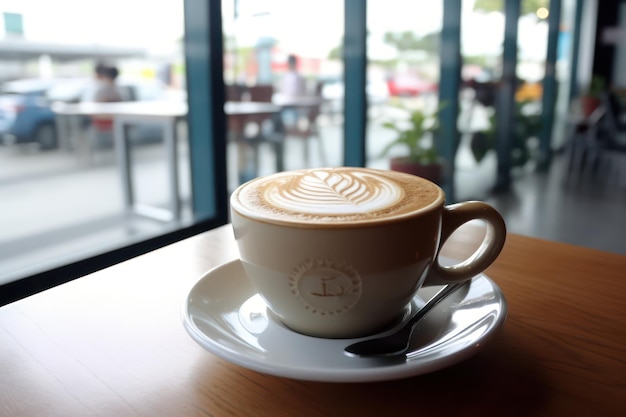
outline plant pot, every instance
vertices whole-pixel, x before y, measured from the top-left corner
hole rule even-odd
[[[418,176],[429,180],[439,185],[441,185],[443,173],[443,168],[442,164],[438,162],[426,165],[421,164],[410,160],[407,158],[392,158],[390,161],[390,168],[395,171],[402,172]]]
[[[599,98],[586,96],[582,96],[580,99],[582,113],[586,118],[590,116],[599,106],[601,102]]]

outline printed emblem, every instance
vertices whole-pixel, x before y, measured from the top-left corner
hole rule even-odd
[[[339,314],[354,307],[361,295],[361,280],[356,270],[345,262],[338,262],[327,259],[308,259],[296,267],[289,276],[289,283],[292,293],[302,299],[307,309],[314,313],[321,315],[330,315]]]

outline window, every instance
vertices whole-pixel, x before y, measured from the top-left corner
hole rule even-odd
[[[368,60],[366,89],[368,104],[367,148],[368,166],[388,170],[391,166],[391,158],[409,156],[409,147],[403,144],[386,149],[398,136],[396,129],[404,130],[410,126],[407,119],[416,112],[434,119],[438,106],[438,97],[440,69],[440,35],[442,27],[443,6],[441,1],[428,2],[428,7],[423,6],[427,3],[402,0],[379,0],[368,2],[367,18],[368,38],[367,50]],[[429,146],[434,139],[432,135],[425,134],[424,141],[429,142],[423,146]],[[440,183],[444,178],[433,179]]]
[[[257,176],[288,169],[341,165],[343,161],[343,100],[344,94],[342,50],[343,24],[343,3],[331,0],[288,1],[222,0],[225,51],[224,49],[224,76],[227,103],[226,108],[228,153],[228,188],[231,192],[238,185]]]
[[[217,183],[221,176],[210,128],[202,123],[187,124],[187,58],[184,53],[185,30],[183,0],[170,0],[157,4],[148,1],[126,2],[115,0],[105,4],[70,0],[3,2],[0,10],[14,22],[19,17],[21,30],[17,32],[5,24],[0,43],[0,136],[3,142],[0,151],[0,267],[0,305],[225,222],[225,195]],[[119,73],[114,79],[115,103],[99,103],[93,90],[105,81],[95,81],[97,63]],[[128,120],[126,108],[139,109],[175,109],[176,117],[154,120]],[[208,27],[206,6],[189,3],[187,13],[200,16],[202,27]],[[193,80],[195,90],[188,100],[195,100],[199,94],[208,95],[197,75]],[[192,33],[189,42],[198,42],[206,50],[211,38]],[[124,143],[118,142],[116,131],[121,116],[125,116]],[[102,108],[92,113],[84,109],[102,107],[115,112],[115,117],[103,117]],[[128,165],[120,154],[120,147],[128,150]],[[202,187],[192,183],[194,177],[203,179]],[[188,120],[207,120],[195,113]]]
[[[435,112],[456,100],[456,84],[460,78],[458,126],[446,125],[460,133],[443,139],[454,156],[443,162],[453,168],[456,199],[479,198],[490,189],[494,175],[509,171],[492,147],[477,159],[473,134],[493,129],[493,102],[477,100],[478,87],[498,79],[503,66],[502,51],[512,50],[504,35],[512,3],[435,1],[383,0],[306,1],[272,0],[168,0],[163,2],[111,0],[105,4],[90,1],[66,0],[21,2],[16,0],[1,3],[0,56],[0,305],[227,222],[228,195],[236,186],[252,177],[286,169],[347,164],[389,168],[391,158],[402,154],[402,148],[383,153],[395,134],[383,125],[402,123],[407,111]],[[525,18],[520,30],[518,75],[533,83],[519,93],[532,98],[531,106],[547,100],[536,87],[551,59],[544,62],[529,40],[539,32],[539,44],[545,37],[545,21]],[[95,65],[101,61],[121,72],[117,80],[123,107],[103,118],[101,102],[90,113],[81,102],[95,96],[92,92]],[[567,71],[576,71],[566,55],[559,55],[559,83],[568,84]],[[144,119],[128,117],[128,108],[156,111],[161,117]],[[450,61],[460,66],[443,70],[441,63]],[[563,1],[567,10],[574,10],[574,0]],[[520,2],[523,8],[548,1]],[[456,50],[452,61],[440,52]],[[572,12],[564,16],[565,25],[573,20]],[[568,100],[562,100],[560,111],[565,114]],[[548,50],[556,37],[547,36]]]

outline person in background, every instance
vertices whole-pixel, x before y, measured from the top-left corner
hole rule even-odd
[[[95,74],[97,86],[94,92],[93,99],[92,101],[99,102],[113,102],[122,101],[123,99],[122,95],[119,90],[116,82],[119,72],[117,68],[113,66],[107,66],[101,63],[98,63],[95,68]]]
[[[119,74],[118,68],[112,66],[108,66],[102,63],[98,63],[95,67],[94,72],[95,80],[94,87],[86,91],[82,101],[104,103],[125,101],[118,87],[116,80]],[[93,128],[99,141],[99,135],[102,134],[110,135],[113,128],[113,122],[112,118],[103,116],[90,116],[83,121],[86,126],[91,125]]]
[[[288,66],[288,70],[284,75],[281,81],[280,90],[280,96],[287,102],[306,95],[306,89],[305,80],[298,71],[298,61],[296,55],[290,54],[287,62]],[[285,106],[281,112],[281,119],[283,126],[288,129],[293,128],[297,125],[299,117],[303,116],[303,111],[296,106]]]
[[[288,72],[283,76],[281,88],[281,93],[287,98],[301,96],[306,94],[305,80],[298,71],[297,67],[298,65],[297,57],[292,54],[288,56]]]

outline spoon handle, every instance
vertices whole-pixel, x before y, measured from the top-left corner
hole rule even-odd
[[[447,284],[442,288],[430,299],[427,302],[422,308],[417,311],[413,317],[411,317],[403,327],[411,327],[413,330],[415,326],[424,316],[426,314],[441,301],[449,295],[467,283],[465,282],[459,282],[452,284]]]
[[[395,332],[389,335],[369,339],[349,345],[344,350],[351,354],[361,356],[371,356],[394,355],[404,353],[408,347],[411,336],[416,325],[428,312],[442,300],[462,286],[467,282],[458,282],[460,283],[448,284],[441,289],[399,329]]]

